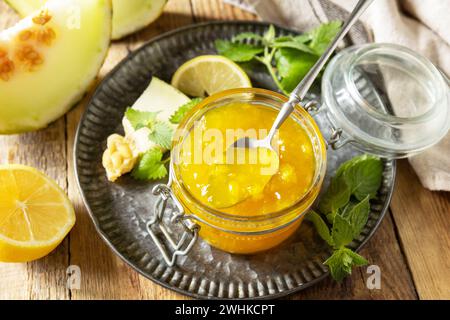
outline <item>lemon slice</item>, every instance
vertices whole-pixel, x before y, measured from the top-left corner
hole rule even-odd
[[[62,189],[51,179],[33,168],[20,165],[0,165],[0,262],[26,262],[40,258],[48,254],[59,245],[75,223],[75,215],[73,207]]]
[[[210,95],[224,90],[236,88],[248,88],[252,86],[249,78],[243,69],[235,63],[227,58],[217,55],[204,55],[192,59],[183,64],[175,73],[172,79],[172,85],[184,93],[196,97],[202,97],[206,95]]]

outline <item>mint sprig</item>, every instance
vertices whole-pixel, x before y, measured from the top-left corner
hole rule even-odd
[[[323,24],[312,30],[299,36],[281,36],[277,37],[275,29],[273,25],[270,26],[264,35],[248,32],[238,34],[229,41],[225,40],[217,40],[215,44],[218,53],[238,63],[248,62],[254,60],[263,64],[280,90],[285,94],[289,94],[307,73],[323,53],[333,38],[339,31],[342,23],[338,21],[334,21],[329,23]]]
[[[381,185],[382,171],[382,164],[379,158],[367,155],[363,155],[354,158],[341,165],[332,179],[330,185],[318,205],[321,214],[313,211],[308,213],[307,219],[313,223],[318,233],[334,250],[332,256],[323,263],[329,267],[331,275],[335,280],[340,281],[350,274],[353,267],[367,264],[366,260],[348,247],[360,234],[367,222],[370,211],[370,199],[374,198]],[[328,223],[323,218],[327,219]]]

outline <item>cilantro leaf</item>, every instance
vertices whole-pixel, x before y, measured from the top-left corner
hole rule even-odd
[[[153,148],[144,153],[135,167],[131,173],[132,177],[138,180],[158,180],[165,177],[168,172],[165,163],[162,159],[163,155],[162,151],[158,148]]]
[[[309,44],[310,48],[314,50],[319,56],[323,54],[329,45],[330,43],[340,30],[342,23],[339,21],[333,21],[328,23],[323,24],[309,32],[311,39],[311,43]]]
[[[130,123],[134,130],[139,130],[140,128],[147,127],[152,124],[156,121],[156,117],[159,112],[152,112],[140,111],[135,109],[129,108],[128,107],[125,113],[126,118],[130,121]]]
[[[319,214],[313,211],[309,211],[306,217],[306,219],[309,221],[313,223],[318,233],[322,239],[326,241],[329,245],[333,247],[334,246],[334,242],[332,237],[331,236],[330,231],[327,225],[324,221]]]
[[[298,84],[308,72],[317,60],[317,56],[291,48],[280,48],[275,55],[276,64],[280,77],[282,78],[281,81],[282,88],[287,92],[291,92]]]
[[[175,113],[170,117],[169,121],[173,124],[179,124],[190,110],[203,100],[202,98],[194,98],[189,102],[179,107]]]
[[[246,62],[251,60],[258,54],[263,52],[264,48],[261,46],[257,46],[249,44],[239,43],[232,42],[223,40],[215,40],[215,46],[218,52],[222,55],[228,58],[233,61],[238,62]]]
[[[157,122],[151,127],[151,131],[148,137],[148,138],[156,144],[166,149],[170,149],[172,144],[173,130],[169,123],[163,122]]]
[[[331,274],[334,279],[340,282],[346,277],[351,274],[353,266],[361,266],[367,264],[367,260],[358,254],[347,248],[343,247],[333,252],[331,257],[323,263],[328,266]]]

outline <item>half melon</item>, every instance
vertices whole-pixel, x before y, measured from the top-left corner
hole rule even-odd
[[[136,31],[139,30],[148,25],[160,16],[167,1],[168,0],[113,0],[113,22],[112,39],[119,39]],[[4,0],[21,15],[24,16],[41,7],[47,0]]]
[[[0,134],[9,134],[35,130],[42,128],[66,113],[71,106],[80,99],[96,76],[105,58],[110,41],[112,14],[111,0],[50,0],[40,9],[33,12],[14,26],[0,33]]]

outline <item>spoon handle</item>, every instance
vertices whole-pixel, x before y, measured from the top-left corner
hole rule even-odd
[[[327,62],[337,47],[339,43],[345,36],[361,15],[374,0],[360,0],[352,12],[344,25],[340,31],[335,37],[324,53],[292,92],[288,103],[286,103],[280,111],[278,116],[270,132],[268,137],[272,138],[275,133],[286,119],[290,115],[294,109],[295,105],[302,101],[320,72]]]

